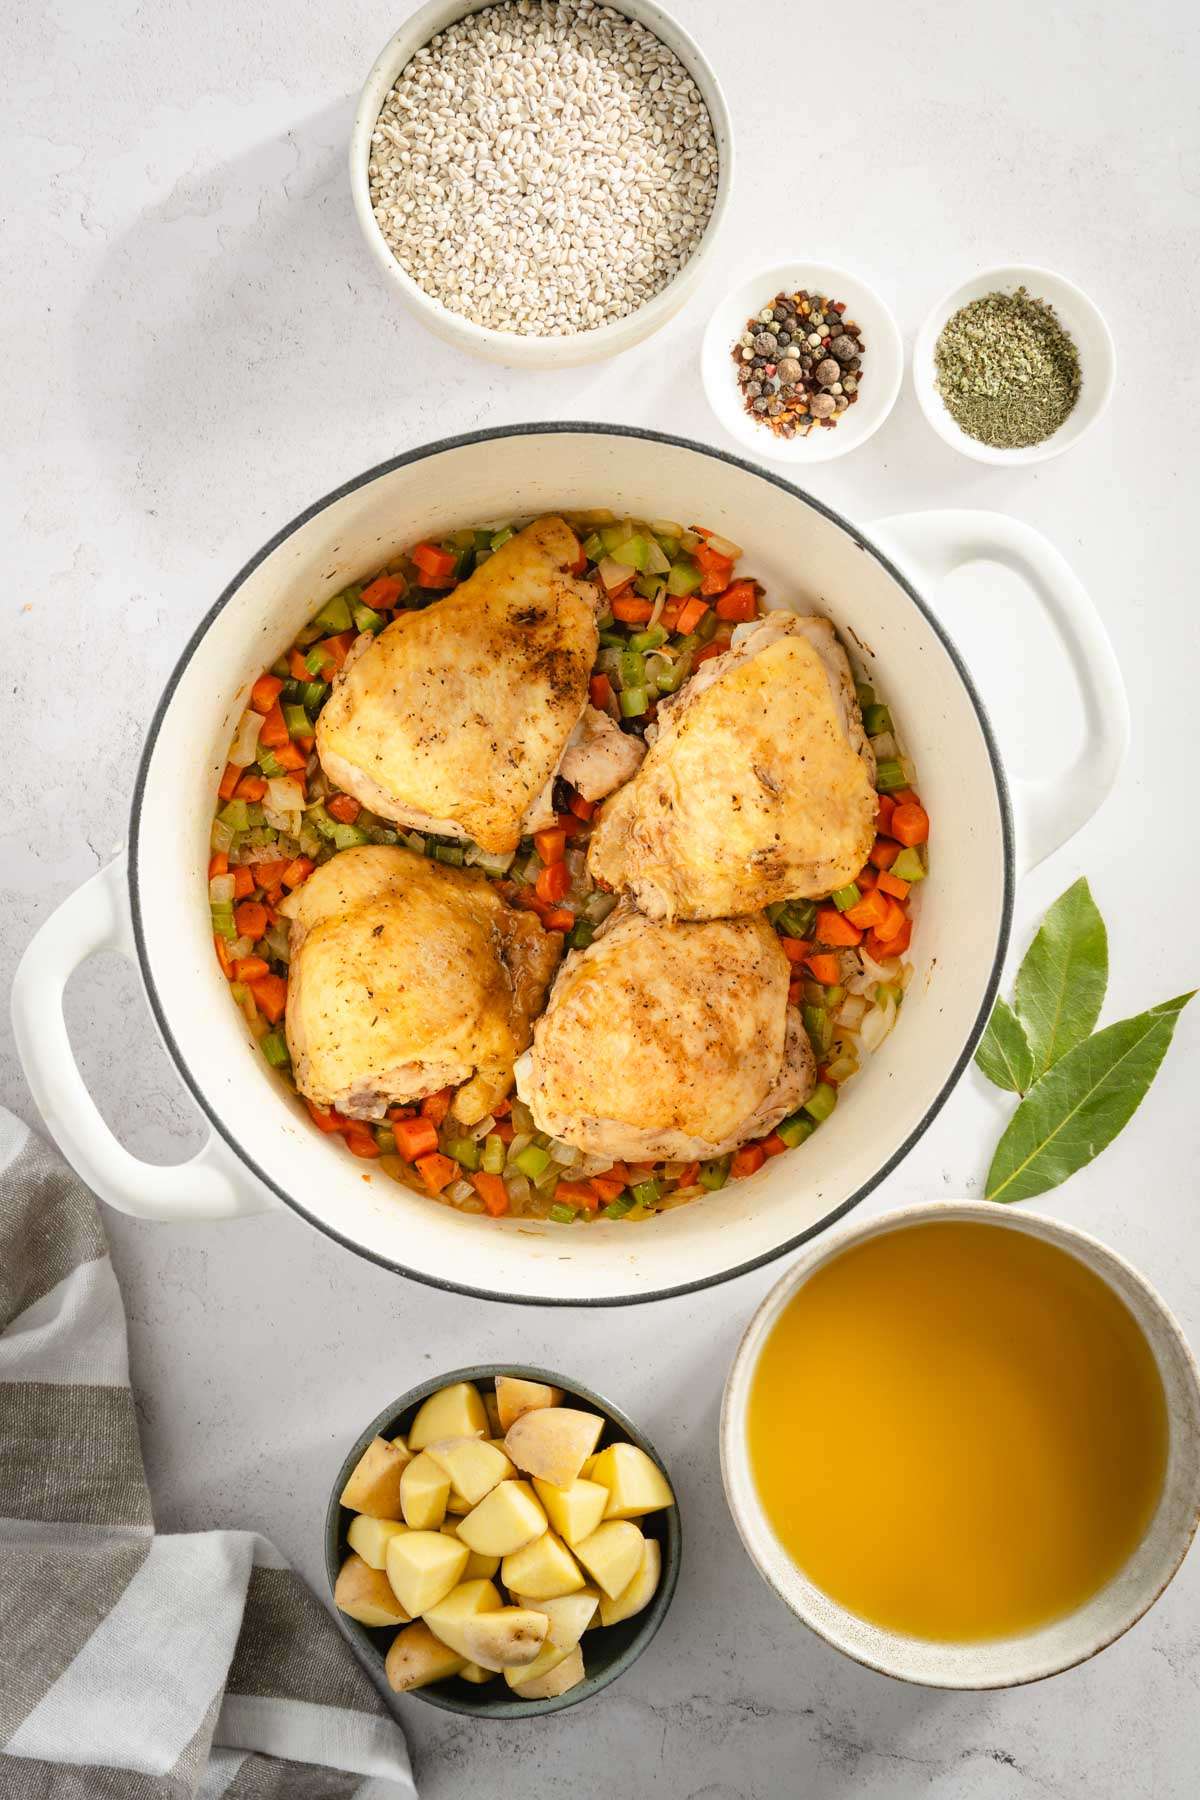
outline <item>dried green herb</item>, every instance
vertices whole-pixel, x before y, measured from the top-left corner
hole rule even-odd
[[[945,324],[935,347],[936,386],[953,418],[964,432],[991,447],[1022,448],[1041,443],[1055,432],[1072,412],[1080,390],[1080,366],[1077,348],[1050,305],[1021,287],[1013,293],[993,292],[960,308]]]

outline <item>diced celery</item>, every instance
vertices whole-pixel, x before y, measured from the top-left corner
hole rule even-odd
[[[834,891],[831,896],[832,901],[837,909],[843,912],[858,904],[862,896],[857,884],[852,882],[846,886]]]
[[[669,563],[673,563],[677,560],[679,553],[679,540],[677,536],[656,531],[654,535],[659,546]]]
[[[308,737],[314,733],[312,723],[303,705],[287,705],[282,708],[284,718],[291,738]]]
[[[781,907],[776,916],[773,923],[788,936],[805,939],[810,936],[815,923],[816,907],[811,900],[790,900]]]
[[[266,1033],[260,1041],[260,1047],[269,1064],[274,1067],[281,1068],[290,1065],[290,1057],[284,1035],[278,1031],[271,1031]]]
[[[263,806],[256,802],[248,802],[246,806],[247,830],[257,830],[265,825],[265,815]]]
[[[712,641],[716,636],[722,623],[715,611],[710,608],[701,618],[696,627],[696,634],[702,645]]]
[[[577,1210],[570,1206],[560,1203],[556,1203],[550,1207],[548,1216],[551,1221],[562,1224],[568,1224],[574,1222]]]
[[[377,632],[387,623],[384,615],[373,609],[364,602],[359,601],[353,608],[354,623],[360,632]]]
[[[230,993],[236,1004],[240,1006],[250,997],[248,987],[245,983],[234,981],[230,983]]]
[[[594,937],[594,928],[587,919],[578,919],[567,935],[566,941],[568,946],[573,949],[579,949],[586,948],[592,941]]]
[[[467,1138],[456,1138],[445,1142],[445,1152],[462,1167],[470,1171],[476,1171],[480,1166],[480,1151],[477,1142]]]
[[[646,652],[654,650],[666,642],[668,634],[661,625],[656,625],[643,631],[631,635],[629,639],[629,651],[634,652]]]
[[[778,923],[787,903],[781,902],[772,902],[767,905],[765,910],[768,921],[775,927]]]
[[[496,551],[514,535],[513,529],[510,525],[506,525],[494,533],[490,539],[490,547],[492,551]]]
[[[613,648],[623,651],[628,641],[624,633],[611,629],[601,628],[598,633],[601,646],[609,648]]]
[[[301,703],[310,715],[320,708],[329,691],[329,685],[320,679],[303,684],[301,690]]]
[[[832,1041],[832,1025],[829,1012],[822,1006],[807,1003],[802,1006],[802,1018],[815,1053],[822,1057],[828,1050]]]
[[[667,576],[667,590],[670,595],[677,597],[684,597],[695,593],[702,583],[702,574],[699,568],[689,560],[674,561]]]
[[[227,824],[218,817],[214,819],[210,835],[210,847],[216,853],[227,854],[233,844],[235,833]]]
[[[331,828],[327,834],[338,850],[343,850],[371,842],[368,832],[357,824],[348,824],[337,821],[331,821]]]
[[[496,876],[502,876],[508,873],[515,858],[515,852],[487,852],[477,849],[471,860],[473,864],[489,874]]]
[[[259,767],[263,775],[272,778],[283,776],[289,772],[277,760],[272,751],[264,750],[259,753]]]
[[[619,684],[623,688],[644,688],[646,679],[644,660],[638,650],[631,648],[621,654],[618,671]]]
[[[860,707],[864,709],[875,704],[875,690],[867,683],[855,683],[856,694]]]
[[[901,762],[897,759],[888,759],[878,763],[876,774],[876,788],[879,793],[888,793],[908,787],[908,780]]]
[[[875,703],[863,707],[863,728],[870,737],[894,730],[889,709],[886,705]]]
[[[331,634],[338,634],[351,629],[353,622],[350,600],[346,597],[348,592],[331,597],[315,616],[314,623]]]
[[[545,1149],[535,1144],[530,1144],[517,1155],[513,1164],[520,1173],[535,1182],[549,1170],[552,1158]]]
[[[615,524],[602,527],[598,534],[601,539],[606,555],[612,555],[616,547],[627,539],[630,534],[628,528],[625,524]]]
[[[802,1109],[818,1124],[827,1119],[833,1111],[837,1103],[837,1089],[828,1083],[820,1082]]]
[[[436,844],[429,847],[428,854],[434,859],[453,866],[463,866],[465,861],[465,852],[461,846]]]
[[[912,883],[919,881],[925,878],[927,872],[918,849],[914,847],[905,847],[895,859],[891,872],[899,879]]]
[[[230,942],[235,942],[238,936],[238,932],[233,919],[232,910],[211,909],[213,932]]]
[[[498,1174],[503,1172],[506,1159],[506,1146],[503,1139],[495,1134],[489,1134],[484,1142],[481,1154],[481,1167],[484,1172]]]
[[[628,718],[640,717],[647,712],[649,701],[648,693],[646,687],[636,688],[624,688],[619,697],[620,710],[623,717]]]
[[[654,602],[665,585],[660,574],[648,574],[637,575],[634,584],[635,593]]]
[[[846,988],[839,983],[823,988],[824,1003],[831,1012],[837,1009],[846,997]]]
[[[606,553],[602,538],[598,533],[593,533],[584,540],[582,547],[585,556],[592,564],[602,561]]]
[[[702,1163],[698,1177],[700,1185],[709,1191],[717,1191],[727,1183],[730,1160],[727,1156]]]
[[[610,1220],[621,1220],[632,1210],[634,1203],[632,1197],[623,1193],[607,1204],[602,1210],[604,1217]]]
[[[671,567],[672,558],[665,554],[655,537],[649,533],[644,533],[642,537],[646,558],[645,567],[648,573],[657,576],[667,575]]]
[[[665,1183],[658,1179],[650,1179],[633,1185],[631,1191],[634,1203],[639,1206],[649,1208],[655,1205],[665,1192]]]
[[[796,1147],[810,1135],[816,1127],[813,1120],[805,1116],[801,1110],[781,1122],[776,1128],[777,1135],[791,1148]]]
[[[314,677],[322,676],[330,654],[319,646],[307,652],[304,660],[309,671]]]
[[[898,983],[890,983],[880,982],[876,984],[875,995],[876,1002],[881,1005],[890,1002],[899,1005],[903,998],[903,990]]]
[[[243,800],[230,800],[217,815],[218,819],[231,830],[237,832],[249,829],[251,821],[248,803]]]
[[[685,654],[676,658],[674,662],[655,676],[655,684],[660,694],[671,694],[677,692],[691,673],[692,663],[690,657]]]
[[[396,1151],[396,1142],[394,1132],[390,1127],[380,1125],[375,1127],[375,1139],[382,1155],[394,1155]]]

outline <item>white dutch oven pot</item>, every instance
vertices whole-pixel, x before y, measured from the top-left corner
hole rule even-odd
[[[538,424],[467,435],[419,449],[368,472],[312,506],[266,545],[222,594],[184,652],[151,724],[134,791],[128,852],[71,896],[39,931],[17,971],[13,1003],[17,1043],[38,1108],[73,1166],[103,1199],[128,1214],[167,1220],[230,1218],[284,1202],[340,1243],[402,1274],[479,1296],[540,1303],[620,1304],[693,1290],[767,1263],[837,1219],[881,1182],[930,1123],[968,1062],[993,1000],[1008,941],[1015,873],[1038,862],[1080,829],[1111,787],[1127,741],[1127,705],[1111,648],[1085,594],[1057,553],[1032,530],[994,514],[945,512],[882,522],[867,537],[791,485],[725,454],[653,433],[606,425]],[[276,659],[323,600],[410,543],[471,522],[594,506],[703,524],[744,544],[773,601],[827,612],[891,703],[934,824],[934,876],[921,891],[912,949],[915,974],[900,1026],[845,1089],[835,1115],[797,1154],[771,1160],[757,1175],[641,1226],[601,1223],[582,1228],[464,1216],[404,1190],[321,1135],[264,1062],[228,994],[213,952],[205,884],[211,814],[228,744],[256,673]],[[930,588],[959,565],[982,558],[1008,565],[1032,585],[1066,645],[1081,694],[1087,740],[1074,766],[1047,782],[1015,784],[1016,849],[1004,774],[984,711],[958,654],[914,583]],[[132,1157],[107,1130],[72,1057],[60,1003],[69,974],[90,955],[116,948],[138,962],[156,1023],[183,1078],[213,1128],[207,1145],[188,1164],[158,1168]]]

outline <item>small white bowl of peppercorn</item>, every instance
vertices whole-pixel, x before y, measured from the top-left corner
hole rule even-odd
[[[925,418],[942,439],[966,456],[991,464],[1022,465],[1044,461],[1072,447],[1107,409],[1115,379],[1115,351],[1110,331],[1099,309],[1074,283],[1046,269],[1030,266],[1008,266],[984,271],[947,294],[928,315],[913,346],[913,383]]]
[[[701,350],[702,379],[711,408],[727,432],[757,457],[793,465],[826,461],[849,452],[872,436],[892,411],[903,375],[903,345],[893,316],[874,288],[846,269],[796,258],[749,273],[720,303],[709,320]]]

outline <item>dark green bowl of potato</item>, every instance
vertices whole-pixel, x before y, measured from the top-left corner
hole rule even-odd
[[[454,1713],[485,1718],[524,1719],[573,1706],[601,1691],[636,1662],[662,1624],[677,1585],[682,1543],[678,1505],[664,1463],[646,1436],[611,1401],[552,1371],[523,1365],[490,1364],[453,1371],[412,1388],[376,1416],[348,1450],[333,1486],[326,1517],[325,1559],[337,1620],[362,1662],[392,1705],[402,1692]],[[496,1482],[498,1448],[514,1425],[511,1460],[520,1464]],[[531,1532],[538,1534],[514,1550],[499,1550]]]

